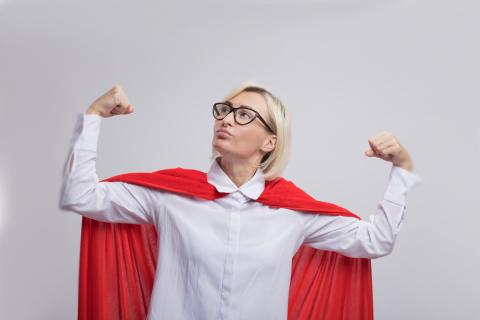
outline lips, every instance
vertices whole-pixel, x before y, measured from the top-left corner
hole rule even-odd
[[[216,133],[218,133],[222,132],[227,134],[230,135],[232,134],[225,129],[220,129],[216,131],[218,132]]]

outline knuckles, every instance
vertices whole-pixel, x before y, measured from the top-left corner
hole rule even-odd
[[[383,132],[368,139],[369,144],[375,153],[386,157],[391,154],[396,155],[402,153],[403,147],[399,143],[394,134],[390,133],[384,130]],[[390,147],[379,146],[384,142],[386,142],[389,141],[389,143],[385,143]],[[379,137],[383,138],[379,141]],[[388,149],[390,152],[385,151]]]

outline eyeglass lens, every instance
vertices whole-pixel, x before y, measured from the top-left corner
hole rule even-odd
[[[256,113],[251,110],[242,108],[239,109],[235,110],[237,112],[236,117],[235,116],[236,120],[239,124],[246,124],[250,122],[255,118],[256,114]],[[220,120],[222,119],[227,115],[228,115],[231,110],[230,106],[226,104],[216,104],[214,110],[214,114],[215,118]]]

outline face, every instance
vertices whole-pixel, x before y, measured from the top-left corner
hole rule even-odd
[[[240,159],[244,160],[252,157],[259,158],[256,162],[260,162],[264,154],[274,149],[276,141],[275,135],[271,134],[262,122],[258,117],[250,123],[245,125],[240,125],[235,121],[233,111],[221,120],[215,120],[214,125],[214,134],[212,144],[213,148],[219,152],[223,158],[236,159]],[[268,111],[265,99],[259,93],[253,92],[242,92],[229,100],[228,100],[235,109],[242,106],[248,107],[258,112],[266,122]],[[218,129],[224,129],[231,134],[219,133]],[[240,110],[237,117],[241,116]]]

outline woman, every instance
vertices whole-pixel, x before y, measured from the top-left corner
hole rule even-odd
[[[212,108],[215,119],[212,146],[212,163],[206,177],[209,186],[225,196],[207,200],[191,194],[174,192],[169,189],[156,188],[125,182],[129,180],[99,180],[95,173],[95,164],[97,141],[102,118],[131,114],[134,110],[118,85],[95,101],[84,114],[79,114],[77,126],[65,167],[60,204],[61,209],[77,212],[87,218],[112,223],[154,225],[158,233],[158,258],[151,298],[149,302],[147,319],[286,319],[291,316],[288,303],[292,266],[292,257],[305,246],[340,254],[346,257],[371,259],[389,255],[403,220],[408,189],[421,180],[412,172],[412,162],[409,155],[392,134],[383,132],[369,139],[370,149],[364,154],[393,163],[384,196],[370,222],[363,221],[345,209],[337,214],[316,214],[283,206],[277,207],[266,205],[260,201],[268,187],[281,180],[281,175],[287,164],[290,150],[290,119],[287,107],[267,90],[255,84],[247,83],[234,90]],[[334,313],[325,311],[329,308],[339,309],[341,313],[346,307],[339,303],[340,307],[323,306],[316,314],[326,316]],[[127,318],[124,311],[118,318]]]

